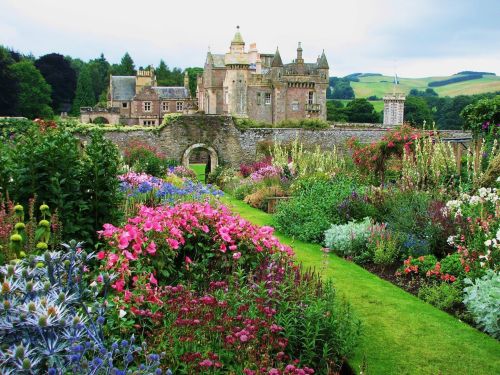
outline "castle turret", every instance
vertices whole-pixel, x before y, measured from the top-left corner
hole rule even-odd
[[[237,26],[237,30],[231,42],[230,51],[230,53],[244,53],[245,42],[244,41],[239,31],[239,26]]]
[[[283,68],[283,64],[279,51],[278,46],[275,53],[271,64],[271,72],[273,79],[277,79],[281,78]]]

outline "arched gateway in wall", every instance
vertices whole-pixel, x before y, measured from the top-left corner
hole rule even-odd
[[[188,169],[189,165],[190,155],[193,150],[200,148],[207,150],[210,156],[209,161],[210,159],[210,172],[214,171],[218,165],[218,157],[217,153],[214,148],[204,143],[197,143],[188,147],[184,152],[182,158],[182,165]]]

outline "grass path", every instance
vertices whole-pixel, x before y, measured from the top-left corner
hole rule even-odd
[[[474,329],[450,315],[439,310],[386,281],[379,278],[353,263],[344,260],[332,254],[328,256],[328,266],[322,268],[323,258],[319,245],[296,241],[277,232],[277,237],[284,243],[292,246],[296,254],[297,260],[307,267],[313,267],[321,271],[324,277],[332,278],[339,294],[349,301],[363,322],[363,338],[354,356],[349,362],[355,372],[359,374],[359,367],[365,357],[368,368],[367,374],[374,375],[400,374],[489,375],[500,374],[500,343],[492,338]],[[226,195],[222,201],[231,209],[253,223],[260,225],[272,225],[272,216],[249,206]]]

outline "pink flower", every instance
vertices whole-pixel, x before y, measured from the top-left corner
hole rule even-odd
[[[159,284],[157,282],[157,280],[151,272],[149,279],[150,283],[154,285],[155,285]]]
[[[155,254],[157,249],[156,250],[156,245],[154,241],[153,241],[149,243],[146,249],[147,253],[153,255]]]
[[[244,334],[241,334],[239,338],[241,342],[247,342],[248,340],[248,336]]]
[[[106,254],[104,251],[100,251],[99,253],[98,251],[97,258],[97,259],[102,260],[105,258]]]
[[[233,259],[237,260],[240,259],[241,255],[241,253],[239,252],[237,252],[233,254]]]
[[[137,258],[137,257],[133,255],[133,254],[126,250],[123,252],[126,258],[130,260],[136,260]]]
[[[171,238],[167,238],[166,240],[170,247],[175,250],[179,248],[179,241],[176,240]]]
[[[190,264],[193,263],[191,259],[189,258],[191,257],[186,256],[185,259],[186,264]]]
[[[118,280],[111,286],[119,292],[123,291],[125,285],[125,281],[122,279],[120,279]]]

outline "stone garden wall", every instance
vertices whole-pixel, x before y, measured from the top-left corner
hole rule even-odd
[[[352,137],[357,137],[362,143],[368,143],[379,140],[387,130],[378,124],[334,124],[330,129],[318,130],[310,130],[290,128],[261,128],[238,130],[234,124],[233,119],[229,116],[207,115],[185,115],[179,117],[159,130],[132,130],[128,127],[126,131],[115,130],[106,132],[106,136],[124,150],[129,141],[138,140],[154,146],[166,154],[170,158],[176,159],[181,162],[187,150],[191,151],[193,145],[203,145],[216,151],[219,163],[223,162],[237,167],[240,163],[254,161],[258,148],[260,144],[278,141],[284,143],[293,142],[296,138],[307,147],[314,147],[318,144],[323,150],[331,149],[335,146],[343,150],[347,140]],[[442,137],[466,139],[470,137],[469,133],[458,131],[445,131]],[[86,139],[85,135],[80,137]]]

